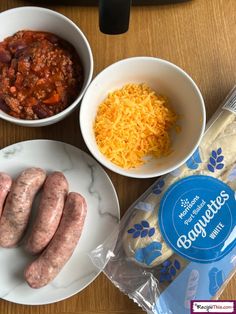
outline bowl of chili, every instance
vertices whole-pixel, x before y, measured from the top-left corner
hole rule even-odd
[[[78,107],[83,95],[91,80],[93,72],[93,58],[90,46],[85,36],[78,26],[65,16],[54,11],[48,9],[37,7],[21,7],[5,11],[0,14],[0,25],[4,25],[0,30],[0,118],[19,125],[33,127],[46,126],[57,122],[63,119],[71,113]]]

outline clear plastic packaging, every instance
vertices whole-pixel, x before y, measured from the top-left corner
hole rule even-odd
[[[127,211],[121,220],[119,227],[106,242],[97,247],[91,254],[92,261],[101,270],[103,264],[108,263],[103,271],[114,284],[118,288],[132,299],[148,313],[163,314],[189,314],[190,300],[203,300],[216,299],[227,282],[236,270],[236,175],[236,85],[208,123],[206,131],[199,147],[185,164],[173,172],[158,179]],[[113,250],[107,249],[114,246]]]

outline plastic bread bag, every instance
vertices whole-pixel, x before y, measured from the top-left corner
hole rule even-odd
[[[208,123],[205,134],[198,148],[191,157],[184,165],[173,172],[158,179],[127,211],[121,220],[119,227],[107,241],[95,249],[90,256],[94,264],[101,269],[103,264],[108,262],[103,271],[107,276],[118,288],[132,299],[148,313],[163,314],[181,314],[190,313],[190,300],[208,300],[218,297],[224,286],[234,273],[236,268],[236,135],[236,85]],[[113,244],[114,250],[109,249]]]

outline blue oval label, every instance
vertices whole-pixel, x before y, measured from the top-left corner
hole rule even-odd
[[[223,182],[213,177],[202,175],[194,175],[182,179],[172,185],[165,193],[161,201],[159,212],[159,223],[162,235],[167,244],[178,254],[189,260],[197,262],[206,263],[216,261],[222,258],[232,250],[236,243],[236,205],[235,192],[227,185]]]

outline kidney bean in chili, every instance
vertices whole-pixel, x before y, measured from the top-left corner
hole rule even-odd
[[[60,112],[70,105],[77,97],[82,87],[83,81],[83,70],[80,58],[72,45],[63,39],[51,33],[36,31],[24,30],[18,32],[11,36],[0,42],[0,110],[1,110],[17,118],[29,120],[47,118]]]

